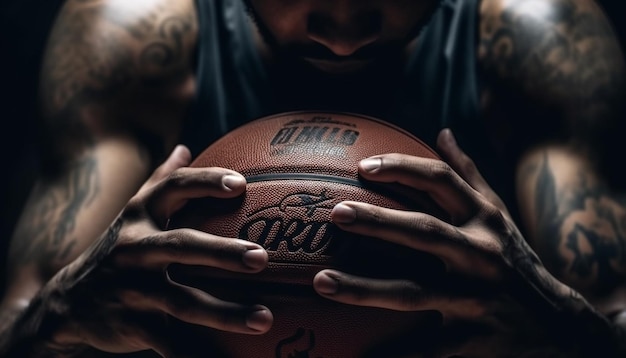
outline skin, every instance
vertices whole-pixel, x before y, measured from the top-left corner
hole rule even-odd
[[[409,281],[381,281],[325,269],[316,276],[313,286],[322,296],[345,303],[405,311],[435,309],[443,315],[442,339],[420,349],[423,356],[592,356],[609,356],[624,339],[615,323],[625,309],[624,188],[616,185],[604,159],[616,149],[610,135],[616,133],[624,84],[624,58],[603,14],[593,2],[580,0],[482,0],[477,45],[479,69],[485,81],[482,106],[494,143],[507,162],[517,162],[515,178],[520,216],[518,226],[504,204],[446,130],[441,133],[437,146],[445,161],[432,161],[396,154],[383,155],[361,163],[358,170],[368,180],[406,184],[429,193],[453,218],[447,223],[420,213],[401,213],[357,202],[340,203],[332,212],[333,221],[344,230],[363,233],[437,255],[447,266],[450,278],[432,287]],[[8,291],[1,305],[0,350],[3,356],[74,356],[95,349],[115,353],[152,349],[163,356],[175,356],[185,348],[171,338],[172,320],[249,334],[261,334],[271,327],[273,317],[267,307],[219,301],[208,293],[172,282],[164,273],[170,263],[198,264],[251,273],[264,269],[267,259],[266,251],[254,244],[185,229],[164,231],[168,217],[190,199],[208,196],[231,197],[243,194],[246,181],[238,174],[223,168],[189,169],[190,153],[183,147],[176,147],[184,115],[196,89],[191,56],[198,36],[193,1],[164,1],[67,0],[51,34],[42,71],[41,92],[45,129],[44,171],[24,211],[11,244]],[[400,63],[436,2],[403,0],[369,1],[249,0],[258,30],[258,49],[270,66],[287,61],[304,62],[303,71],[322,71],[344,76],[369,76],[379,62],[390,60]],[[94,315],[102,319],[96,328],[88,323]]]

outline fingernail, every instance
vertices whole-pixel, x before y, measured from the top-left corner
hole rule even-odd
[[[356,211],[351,207],[345,204],[339,203],[333,209],[331,213],[331,217],[333,222],[342,223],[351,223],[355,221],[356,217]]]
[[[260,309],[251,313],[247,316],[246,323],[247,327],[256,331],[260,331],[262,332],[267,330],[271,324],[272,320],[272,316],[270,312],[266,309]]]
[[[247,251],[243,254],[242,261],[250,268],[257,270],[265,267],[267,263],[267,254],[265,250],[261,249],[253,249]]]
[[[191,161],[191,155],[188,151],[187,147],[183,145],[179,144],[174,148],[170,154],[169,159],[173,159],[177,160],[179,166],[188,166]]]
[[[243,177],[235,175],[227,175],[222,178],[222,183],[226,189],[233,190],[237,189],[246,184],[246,180]]]
[[[362,169],[368,172],[373,172],[380,168],[382,161],[380,158],[369,158],[361,161],[360,164]]]
[[[178,154],[183,151],[187,150],[187,147],[185,145],[179,144],[174,148],[173,153],[174,153]]]
[[[457,143],[454,135],[450,129],[446,129],[448,142],[452,145],[457,146]]]
[[[336,293],[338,289],[338,281],[335,279],[325,274],[322,274],[317,277],[315,288],[320,293],[328,295],[332,295]]]

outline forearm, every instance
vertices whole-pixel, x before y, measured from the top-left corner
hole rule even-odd
[[[624,326],[608,318],[602,313],[595,309],[591,304],[582,302],[582,297],[571,297],[573,308],[571,311],[566,310],[557,314],[555,321],[561,322],[554,327],[560,330],[559,337],[564,343],[569,344],[576,348],[576,353],[582,358],[603,357],[612,358],[626,357],[626,330]]]
[[[59,301],[60,294],[54,284],[55,277],[100,237],[139,186],[143,176],[141,169],[127,177],[126,183],[118,183],[116,176],[122,177],[120,165],[133,165],[137,168],[144,166],[139,157],[121,148],[104,148],[78,162],[68,174],[58,178],[39,182],[26,205],[11,242],[7,280],[8,286],[1,306],[0,335],[0,356],[35,357],[55,352],[53,356],[63,356],[75,353],[75,347],[68,348],[57,346],[51,340],[56,331],[56,316],[64,308]],[[113,164],[101,164],[125,152],[125,159]]]
[[[63,305],[54,300],[51,290],[44,288],[32,299],[25,305],[5,300],[0,308],[0,356],[8,358],[45,357],[76,357],[85,351],[85,347],[73,344],[61,344],[56,341],[61,316],[63,315]]]
[[[606,186],[594,173],[594,168],[572,150],[562,148],[548,148],[529,155],[518,176],[527,183],[521,190],[519,197],[522,205],[522,215],[525,220],[529,239],[545,265],[556,278],[580,292],[592,303],[601,303],[603,313],[626,309],[625,295],[616,295],[612,303],[607,302],[611,292],[626,287],[626,196]]]
[[[518,173],[519,198],[528,238],[535,250],[554,279],[554,290],[549,287],[544,291],[561,292],[557,295],[548,299],[556,307],[562,307],[557,315],[564,324],[564,332],[588,347],[589,352],[610,348],[622,354],[616,356],[626,356],[626,329],[616,313],[626,310],[626,295],[620,294],[626,283],[626,236],[624,230],[626,219],[626,208],[623,196],[614,189],[608,187],[600,180],[587,160],[574,150],[555,146],[535,151],[527,156]]]
[[[593,306],[577,291],[557,280],[541,266],[541,268],[531,271],[532,278],[527,277],[511,285],[514,289],[514,294],[518,296],[526,295],[525,300],[540,319],[550,341],[560,346],[567,357],[588,358],[602,357],[617,358],[626,356],[626,328],[623,323],[616,320],[612,320]],[[531,284],[531,287],[523,286]]]
[[[535,329],[542,329],[545,340],[530,343],[529,347],[535,347],[531,354],[525,353],[519,357],[534,357],[537,352],[541,352],[542,356],[569,357],[573,358],[618,357],[626,356],[626,337],[622,328],[612,322],[585,299],[579,292],[555,278],[545,267],[536,255],[515,255],[510,253],[533,253],[525,241],[519,241],[516,245],[514,240],[510,240],[505,247],[506,256],[511,258],[511,265],[514,269],[513,273],[505,280],[506,290],[517,300],[524,303],[528,310],[539,324]],[[506,314],[502,319],[506,320]]]
[[[46,176],[38,181],[26,204],[11,241],[8,258],[9,266],[7,282],[11,285],[17,280],[23,281],[23,277],[32,277],[40,282],[45,282],[84,251],[90,245],[99,238],[145,179],[150,168],[134,143],[120,141],[112,144],[103,143],[73,162],[70,169],[60,176]],[[34,294],[32,287],[26,296]],[[135,170],[128,170],[129,166]]]

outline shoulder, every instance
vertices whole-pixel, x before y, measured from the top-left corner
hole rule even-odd
[[[144,0],[140,1],[114,0],[67,0],[62,7],[49,36],[44,60],[41,85],[44,95],[44,110],[62,110],[73,98],[87,94],[106,94],[145,81],[156,83],[164,82],[189,71],[197,38],[197,18],[193,0]]]
[[[77,148],[93,148],[109,137],[127,135],[149,149],[154,158],[161,158],[175,142],[183,124],[185,111],[196,95],[194,57],[197,38],[197,18],[193,0],[66,0],[53,24],[46,46],[39,81],[39,111],[43,120],[47,148],[44,154],[47,163],[58,166],[61,158],[72,158],[78,154]]]
[[[608,19],[595,1],[591,0],[482,0],[479,8],[480,20],[479,37],[479,61],[485,66],[497,72],[499,76],[514,77],[516,72],[521,76],[546,75],[541,70],[551,70],[558,69],[564,73],[580,70],[582,65],[588,65],[597,60],[608,69],[621,67],[623,61],[618,42]]]
[[[94,35],[126,36],[135,41],[140,41],[157,37],[180,35],[187,37],[193,33],[189,30],[196,29],[196,10],[193,0],[149,0],[135,1],[113,0],[67,0],[62,7],[55,23],[56,28],[65,32],[72,31],[75,36]]]
[[[93,51],[104,51],[114,54],[124,49],[144,56],[140,59],[153,60],[151,64],[169,64],[194,47],[197,36],[197,15],[193,0],[148,0],[136,1],[114,0],[67,0],[62,8],[53,28],[49,41],[51,45],[64,44],[82,46]],[[160,57],[150,50],[161,49]],[[151,70],[152,66],[144,69]]]
[[[623,54],[619,42],[607,17],[594,0],[482,0],[480,7],[480,21],[478,51],[478,62],[487,90],[492,92],[493,101],[506,102],[524,117],[519,124],[541,128],[547,136],[558,135],[567,140],[581,140],[589,146],[603,145],[597,142],[618,122],[622,112],[623,93],[626,86],[626,74]]]

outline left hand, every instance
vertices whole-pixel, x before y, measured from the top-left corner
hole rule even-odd
[[[441,313],[443,323],[437,340],[432,341],[430,347],[415,347],[415,351],[429,357],[446,357],[458,355],[465,357],[514,357],[532,354],[543,357],[572,356],[570,351],[551,334],[550,318],[544,314],[564,310],[563,302],[571,299],[582,300],[580,295],[551,276],[522,236],[502,201],[481,176],[472,160],[459,149],[450,131],[444,129],[438,139],[438,149],[446,162],[398,154],[381,155],[361,162],[358,170],[366,180],[402,184],[428,193],[440,207],[450,215],[449,223],[424,213],[399,211],[358,202],[344,202],[335,206],[331,215],[334,222],[344,230],[381,239],[435,255],[442,260],[447,269],[446,278],[435,284],[426,284],[405,279],[389,280],[358,277],[334,270],[324,270],[317,274],[314,280],[315,290],[324,297],[348,304],[378,307],[403,311],[435,310]]]

